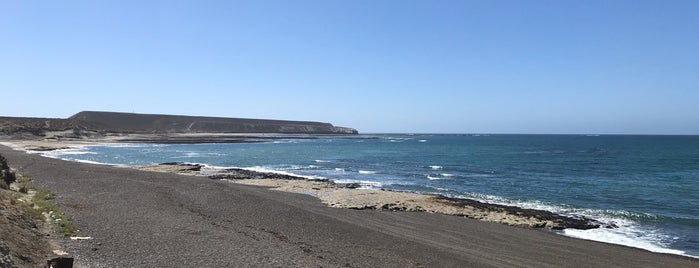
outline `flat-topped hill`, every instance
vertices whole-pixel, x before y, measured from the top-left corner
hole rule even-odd
[[[76,132],[81,132],[89,131],[113,133],[272,133],[295,134],[357,134],[356,129],[334,126],[328,123],[305,121],[272,120],[260,119],[231,118],[215,117],[145,114],[108,112],[82,111],[66,119],[40,118],[0,117],[0,132],[10,135],[21,133],[39,135],[47,131],[61,131],[72,130]]]
[[[105,112],[83,111],[69,118],[71,120],[101,125],[107,130],[114,132],[185,133],[199,132],[216,133],[282,133],[305,134],[357,134],[356,130],[350,128],[336,127],[329,123],[305,121],[295,121],[256,119],[189,116],[127,113]]]

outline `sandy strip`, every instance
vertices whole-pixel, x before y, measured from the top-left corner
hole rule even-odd
[[[76,257],[79,264],[89,267],[163,267],[170,266],[193,267],[405,267],[698,267],[699,261],[681,256],[653,253],[638,249],[571,238],[540,231],[438,214],[395,211],[336,209],[320,203],[313,197],[199,177],[63,161],[24,153],[0,145],[0,154],[6,156],[13,167],[33,178],[35,183],[56,193],[57,201],[80,230],[78,236],[90,236],[89,240],[65,240],[64,249]]]

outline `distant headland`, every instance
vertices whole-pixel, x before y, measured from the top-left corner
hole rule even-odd
[[[290,134],[335,135],[350,135],[358,133],[357,129],[334,126],[329,123],[306,121],[298,121],[234,118],[171,115],[126,113],[113,112],[83,111],[65,119],[51,118],[0,117],[0,134],[16,137],[38,137],[49,136],[60,131],[62,136],[73,138],[89,137],[113,134],[189,134],[208,133],[231,134],[241,133],[254,134]]]

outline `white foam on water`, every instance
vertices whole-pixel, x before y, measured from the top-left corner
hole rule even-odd
[[[98,154],[94,152],[84,151],[65,151],[60,153],[62,154],[60,155],[77,155],[94,154]]]
[[[419,140],[418,142],[425,143],[423,142],[427,142],[427,140]]]
[[[430,165],[432,166],[427,166],[430,168],[434,170],[442,170],[443,168],[442,166],[434,165]]]
[[[671,241],[679,239],[664,233],[660,230],[639,225],[638,223],[625,217],[658,217],[651,214],[637,213],[626,211],[601,210],[589,209],[573,209],[571,213],[590,217],[605,223],[613,223],[619,228],[601,228],[585,230],[569,229],[562,230],[564,235],[583,239],[615,244],[644,249],[653,252],[681,255],[697,258],[698,256],[687,255],[685,251],[670,248]],[[566,214],[564,211],[560,214]]]
[[[243,167],[239,168],[241,169],[258,172],[267,173],[274,173],[284,175],[295,176],[299,176],[296,174],[294,174],[290,172],[282,171],[263,166],[254,166],[252,167]]]
[[[382,139],[392,140],[403,141],[408,140],[412,140],[415,138],[405,137],[394,137],[391,136],[387,137],[382,137]]]
[[[201,165],[205,167],[205,168],[221,170],[229,169],[234,168],[239,168],[241,167],[227,166],[221,166],[213,165],[209,164],[199,163]]]
[[[87,151],[83,151],[87,147],[74,147],[76,148],[65,149],[61,149],[49,151],[27,151],[27,153],[38,154],[45,157],[70,161],[74,161],[81,162],[78,160],[67,158],[64,156],[73,155],[79,155],[94,154],[98,154],[96,153]],[[103,162],[99,164],[104,164]],[[96,163],[98,162],[93,162]]]
[[[181,153],[185,154],[182,156],[172,157],[173,158],[191,158],[205,156],[224,156],[227,154],[217,153],[210,153],[202,152],[184,151],[178,151],[176,152]]]
[[[361,174],[376,174],[379,172],[375,171],[363,170],[359,170],[358,173]]]
[[[434,189],[440,191],[450,191],[450,189],[438,187],[427,185],[423,186],[429,188]],[[436,193],[434,194],[438,194],[440,193]]]
[[[288,168],[288,169],[293,170],[299,170],[316,169],[320,167],[316,165],[293,165],[289,167]],[[286,167],[285,169],[287,169]]]
[[[184,157],[190,158],[197,157],[201,156],[201,154],[197,152],[186,152]]]
[[[314,162],[319,163],[329,163],[332,161],[324,160],[314,160]]]
[[[333,182],[338,183],[346,184],[347,183],[359,183],[361,187],[358,188],[362,189],[374,189],[383,187],[383,184],[379,182],[373,181],[360,180],[344,179],[340,179],[338,180],[333,180]]]
[[[456,175],[453,174],[445,173],[443,173],[439,175],[442,175],[440,176],[447,177],[452,177]]]
[[[572,237],[644,249],[653,252],[674,254],[694,257],[696,256],[686,255],[684,251],[669,248],[667,242],[678,238],[664,234],[659,230],[643,227],[636,222],[630,219],[635,217],[652,218],[657,216],[645,213],[639,213],[620,210],[608,210],[575,208],[564,205],[559,205],[538,201],[513,200],[498,196],[482,194],[469,194],[461,198],[470,198],[489,203],[514,206],[530,209],[535,209],[548,211],[563,215],[572,216],[583,216],[597,220],[603,223],[616,225],[618,228],[600,228],[585,230],[581,230],[568,228],[563,230],[561,234]]]
[[[83,148],[60,149],[59,150],[47,151],[43,152],[39,151],[33,151],[30,153],[36,153],[41,154],[45,156],[52,156],[59,157],[65,155],[81,155],[92,154],[96,154],[98,153],[87,151],[83,151],[85,150],[84,146]]]
[[[440,180],[445,179],[440,177],[427,176],[428,179],[431,180]]]
[[[87,160],[73,159],[63,159],[66,160],[73,161],[83,163],[91,164],[104,165],[113,166],[114,164],[103,163],[94,161]]]
[[[313,180],[324,180],[328,178],[326,178],[321,176],[307,175],[302,175],[289,172],[285,171],[278,170],[267,167],[261,166],[255,166],[253,167],[240,167],[240,169],[258,172],[267,173],[273,173],[283,175],[299,177],[308,179]]]
[[[112,143],[108,144],[101,144],[96,146],[101,146],[119,148],[134,148],[153,147],[160,147],[169,146],[166,144],[153,144],[133,143],[123,143],[115,144]]]
[[[488,174],[466,174],[468,175],[464,175],[464,177],[473,178],[482,178],[493,177],[496,175]]]
[[[665,238],[663,234],[658,234],[652,230],[639,230],[639,228],[632,226],[625,226],[627,227],[611,228],[600,228],[585,230],[572,229],[570,228],[563,230],[564,235],[582,239],[590,240],[609,243],[616,244],[648,250],[653,252],[674,254],[681,255],[685,255],[684,251],[667,248],[661,241]]]
[[[297,140],[278,140],[271,142],[274,144],[295,144],[300,142]]]
[[[347,171],[345,169],[341,168],[336,168],[333,170],[338,171],[343,171],[341,172]]]

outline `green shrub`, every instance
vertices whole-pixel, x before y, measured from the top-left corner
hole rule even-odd
[[[0,170],[9,170],[9,164],[8,166],[7,161],[5,157],[1,155],[0,156]]]
[[[48,213],[60,226],[60,230],[65,236],[69,236],[74,235],[77,231],[77,229],[60,210],[57,204],[54,203],[55,195],[47,190],[38,190],[33,197],[32,200],[33,203],[36,208],[37,214],[33,215],[35,217],[43,217],[42,212]]]
[[[0,179],[4,182],[5,186],[7,186],[16,181],[16,174],[12,171],[10,169],[6,159],[4,156],[0,155]],[[7,187],[2,188],[7,189]]]

